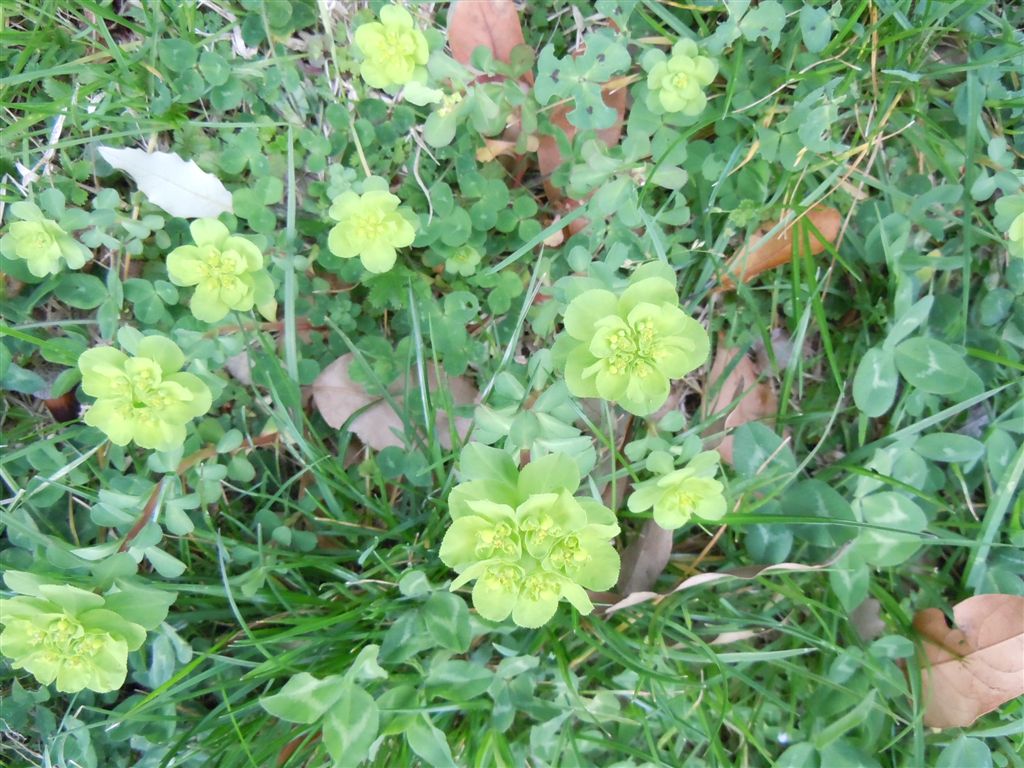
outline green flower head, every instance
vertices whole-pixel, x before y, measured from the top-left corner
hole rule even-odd
[[[186,425],[194,418],[208,412],[212,402],[211,391],[196,375],[179,371],[185,362],[184,354],[171,340],[160,336],[147,336],[139,342],[136,355],[131,357],[112,347],[96,347],[82,353],[77,362],[82,374],[82,390],[97,400],[86,412],[83,421],[101,430],[116,445],[125,445],[132,441],[144,448],[164,451],[183,445],[186,435]]]
[[[384,273],[392,268],[396,260],[396,249],[410,246],[415,238],[415,217],[409,209],[400,206],[400,199],[389,192],[383,179],[372,177],[363,185],[370,188],[361,195],[349,190],[334,199],[328,214],[339,223],[331,229],[328,238],[328,247],[335,256],[346,259],[358,256],[366,270],[375,273]]]
[[[141,646],[147,636],[145,628],[104,607],[105,600],[96,594],[67,585],[42,585],[37,588],[42,596],[21,596],[0,600],[0,623],[6,625],[0,637],[0,653],[12,659],[14,669],[26,669],[44,686],[56,681],[57,690],[70,693],[86,689],[103,693],[121,688],[127,673],[127,653]]]
[[[472,595],[474,606],[482,617],[499,622],[511,617],[515,624],[529,628],[541,627],[553,616],[562,597],[584,615],[594,610],[586,590],[607,590],[618,580],[620,559],[611,541],[620,531],[612,512],[597,502],[573,496],[581,480],[574,460],[562,454],[550,454],[532,462],[520,471],[506,452],[472,443],[463,450],[460,464],[465,481],[453,488],[448,500],[453,522],[442,542],[439,557],[459,574],[451,586],[453,590],[475,579]]]
[[[20,209],[23,215],[30,215],[29,219],[11,223],[6,234],[0,240],[0,253],[10,259],[19,259],[26,262],[29,272],[37,278],[60,272],[65,264],[71,269],[80,269],[89,260],[90,252],[61,228],[56,221],[44,217],[36,206],[24,203]]]
[[[196,286],[190,305],[191,312],[197,319],[207,322],[215,322],[224,318],[230,310],[249,311],[255,306],[265,318],[273,320],[276,315],[276,305],[273,282],[264,268],[264,258],[259,248],[247,239],[230,233],[227,227],[218,220],[208,218],[194,220],[189,228],[196,245],[185,245],[174,249],[167,257],[167,268],[170,281],[179,286]]]
[[[448,272],[465,276],[469,276],[475,273],[482,257],[478,250],[470,245],[463,245],[456,248],[445,261],[445,268]]]
[[[565,333],[556,344],[556,352],[565,359],[565,379],[570,392],[579,397],[599,397],[618,404],[633,414],[645,416],[658,409],[669,396],[669,380],[680,378],[707,360],[710,346],[707,333],[701,325],[681,310],[674,283],[663,277],[655,276],[636,280],[619,296],[602,289],[587,290],[571,301],[564,314]]]
[[[642,512],[652,508],[655,522],[665,530],[673,530],[684,525],[694,516],[703,520],[719,520],[726,514],[726,506],[722,484],[713,478],[718,472],[720,457],[716,451],[698,453],[684,468],[672,471],[671,460],[666,453],[662,466],[655,466],[655,470],[666,470],[653,478],[642,482],[636,486],[627,503],[631,512]]]
[[[427,40],[423,33],[414,27],[412,17],[403,7],[387,5],[380,10],[380,21],[363,24],[356,29],[354,36],[355,45],[362,58],[360,74],[366,83],[372,87],[381,89],[403,85],[418,77],[425,77],[424,66],[427,62],[429,54]]]
[[[703,89],[713,81],[718,71],[717,61],[699,54],[697,44],[691,39],[681,39],[672,48],[671,57],[665,59],[663,53],[648,73],[647,83],[652,98],[647,102],[654,112],[682,113],[687,116],[695,116],[704,110],[708,100]]]
[[[1009,255],[1020,258],[1024,258],[1024,194],[1015,194],[1004,196],[995,201],[995,225],[1001,230],[1006,232]]]

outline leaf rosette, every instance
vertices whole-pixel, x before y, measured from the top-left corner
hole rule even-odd
[[[692,517],[712,521],[721,519],[727,510],[722,483],[714,478],[719,468],[720,456],[715,450],[698,453],[684,468],[673,470],[670,455],[662,453],[648,459],[648,465],[657,472],[655,477],[637,484],[627,503],[629,510],[635,513],[643,512],[653,507],[653,516],[656,523],[666,530],[673,530],[687,524]]]
[[[698,115],[706,107],[707,99],[704,89],[713,81],[718,71],[718,64],[714,59],[701,55],[695,40],[681,39],[673,46],[670,57],[666,57],[661,51],[655,51],[645,58],[645,63],[649,68],[647,83],[649,90],[648,106],[653,112],[678,113],[691,117]]]
[[[406,207],[402,207],[400,199],[389,192],[385,179],[370,176],[363,184],[362,195],[348,189],[333,200],[329,215],[339,223],[330,230],[328,237],[328,248],[335,256],[345,259],[359,257],[364,267],[370,272],[381,273],[389,271],[397,260],[397,249],[411,245],[416,235],[416,216]]]
[[[703,326],[680,309],[675,284],[661,276],[639,277],[619,296],[605,289],[589,289],[570,301],[564,315],[564,333],[556,343],[555,355],[564,361],[566,383],[571,393],[578,397],[599,397],[618,404],[631,413],[642,417],[656,411],[668,398],[670,381],[682,377],[706,361],[710,348],[709,338]]]
[[[394,5],[385,5],[380,12],[380,21],[362,24],[355,30],[354,40],[357,51],[363,57],[358,70],[365,82],[372,87],[383,89],[404,85],[414,80],[425,81],[429,50],[426,38],[422,32],[414,27],[413,18],[405,9]]]
[[[173,449],[183,444],[186,436],[186,425],[194,418],[206,413],[212,404],[212,396],[208,387],[194,374],[180,371],[186,359],[179,347],[167,338],[153,335],[143,338],[138,344],[135,357],[111,347],[96,347],[83,352],[78,358],[78,366],[82,374],[82,391],[97,399],[84,415],[85,423],[98,428],[116,445],[125,445],[133,441],[141,447],[161,451]]]
[[[231,234],[227,227],[217,219],[198,219],[189,226],[195,244],[177,247],[167,256],[167,270],[171,282],[179,286],[196,286],[189,308],[196,318],[205,322],[216,322],[222,319],[231,311],[249,311],[255,306],[264,317],[270,320],[275,319],[277,306],[274,296],[274,284],[264,267],[264,256],[258,247],[246,238]]]
[[[519,626],[535,629],[551,619],[563,597],[585,616],[594,609],[586,590],[605,590],[615,584],[619,571],[619,557],[611,541],[620,532],[613,513],[595,500],[574,497],[581,480],[576,462],[562,454],[551,454],[535,460],[520,471],[506,452],[478,444],[469,444],[462,453],[460,465],[465,481],[453,488],[448,500],[453,522],[441,543],[440,559],[459,574],[450,588],[454,590],[475,579],[471,598],[480,615],[495,622],[511,618]]]

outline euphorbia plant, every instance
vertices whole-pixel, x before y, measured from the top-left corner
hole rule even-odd
[[[387,5],[380,9],[380,21],[362,24],[355,30],[354,37],[355,46],[362,59],[359,69],[360,74],[367,84],[375,88],[386,88],[403,85],[417,78],[426,79],[425,66],[429,55],[428,43],[423,33],[415,28],[412,16],[403,7]]]
[[[582,614],[589,614],[594,607],[585,590],[606,590],[616,583],[620,566],[619,557],[611,541],[620,531],[613,513],[595,500],[575,497],[581,479],[575,461],[560,453],[541,457],[519,470],[507,452],[474,443],[464,448],[459,461],[463,482],[453,489],[448,500],[453,522],[441,544],[440,559],[459,574],[451,586],[453,590],[475,579],[472,595],[473,604],[482,617],[498,622],[510,617],[519,627],[536,628],[551,620],[563,596]]]
[[[718,473],[720,457],[716,451],[706,451],[698,454],[681,469],[674,469],[671,456],[665,452],[657,452],[648,458],[648,467],[655,472],[655,477],[637,484],[627,503],[631,512],[642,512],[652,508],[655,522],[665,530],[673,530],[687,524],[692,517],[710,521],[721,519],[727,512],[722,483],[713,478]]]
[[[97,399],[84,414],[84,422],[99,429],[116,445],[125,445],[133,441],[141,447],[163,451],[182,446],[186,436],[186,425],[194,418],[208,412],[212,402],[211,391],[195,374],[180,371],[186,360],[179,347],[167,338],[154,335],[141,338],[132,357],[110,346],[92,348],[79,355],[78,366],[82,374],[82,391]]]
[[[700,54],[696,41],[685,38],[680,40],[672,47],[671,56],[667,58],[660,50],[654,50],[644,57],[644,64],[649,70],[647,81],[649,92],[647,106],[656,113],[680,113],[691,118],[703,111],[708,101],[703,89],[713,81],[718,71],[718,62]]]
[[[656,411],[668,397],[670,380],[680,378],[702,364],[707,358],[711,346],[704,327],[680,309],[673,272],[667,266],[653,265],[635,272],[635,278],[620,296],[603,289],[589,289],[569,302],[564,315],[565,332],[556,343],[555,356],[564,361],[566,383],[571,393],[579,397],[599,397],[618,404],[631,413],[644,416]]]
[[[416,234],[416,216],[406,207],[402,206],[399,198],[390,192],[386,181],[379,177],[369,177],[362,184],[362,195],[348,189],[333,200],[329,215],[339,223],[328,234],[328,248],[334,255],[344,259],[359,257],[364,267],[370,272],[381,273],[392,269],[397,257],[396,249],[411,246]]]
[[[10,224],[8,231],[0,240],[0,254],[9,259],[24,260],[30,273],[37,278],[60,272],[65,264],[69,269],[79,269],[90,259],[90,252],[62,229],[56,221],[45,217],[42,211],[33,203],[22,201],[11,205],[11,211],[19,220]]]

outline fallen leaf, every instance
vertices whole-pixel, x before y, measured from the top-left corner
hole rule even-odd
[[[702,585],[730,579],[750,580],[767,574],[779,572],[804,572],[820,570],[829,567],[846,551],[847,547],[843,547],[826,562],[815,565],[807,565],[788,562],[764,566],[747,566],[716,572],[699,574],[683,580],[677,586],[667,593],[643,592],[635,592],[605,609],[605,615],[611,615],[621,610],[653,600],[659,601],[671,595]]]
[[[987,594],[968,598],[953,607],[955,628],[949,627],[943,612],[934,608],[922,610],[915,615],[913,626],[922,640],[922,692],[925,709],[923,721],[926,726],[937,728],[967,727],[982,715],[992,711],[1004,703],[1024,694],[1024,596]]]
[[[741,357],[729,373],[725,375],[740,351],[720,343],[704,387],[704,392],[715,394],[703,403],[703,414],[705,419],[721,413],[735,404],[725,418],[709,425],[705,431],[705,435],[727,432],[743,424],[758,420],[771,421],[778,409],[777,396],[769,383],[760,379],[760,372],[752,360],[745,355]],[[726,434],[716,446],[710,440],[706,445],[716,449],[725,461],[731,464],[733,460],[732,447],[733,439],[731,434]]]
[[[502,156],[519,154],[516,148],[518,143],[513,136],[511,140],[504,138],[493,139],[484,137],[484,146],[475,151],[477,162],[484,163],[492,161],[498,157]],[[527,139],[526,151],[537,151],[539,144],[538,137],[530,135]]]
[[[748,282],[766,270],[785,264],[791,260],[794,248],[793,231],[805,232],[809,242],[811,255],[817,255],[823,252],[827,244],[835,242],[841,226],[841,214],[834,208],[817,206],[798,219],[784,227],[772,237],[766,239],[764,235],[776,226],[778,222],[769,222],[755,232],[753,236],[729,261],[726,266],[727,274],[722,277],[720,290],[727,290],[735,287],[734,280]],[[822,239],[803,223],[804,218],[819,231]],[[801,234],[796,247],[803,248],[805,235]]]
[[[313,402],[324,420],[336,430],[345,426],[369,447],[379,450],[387,446],[406,447],[409,441],[405,424],[386,399],[367,393],[363,386],[349,377],[349,369],[354,357],[348,352],[323,369],[312,385]],[[476,401],[478,392],[469,381],[461,377],[447,377],[430,368],[428,372],[428,389],[432,394],[442,387],[448,391],[455,405],[470,405]],[[441,445],[447,449],[451,447],[449,419],[446,411],[438,408],[434,432]],[[411,376],[411,381],[399,381],[389,390],[398,408],[402,409],[405,392],[417,393],[419,388],[415,377]],[[464,439],[472,423],[472,417],[455,417],[457,435]]]
[[[885,632],[886,626],[881,617],[881,604],[876,598],[867,598],[860,603],[851,613],[849,618],[852,625],[862,641],[869,642],[880,636]]]
[[[465,65],[469,65],[473,51],[480,46],[488,48],[496,60],[509,63],[512,49],[519,45],[524,45],[525,41],[516,4],[510,0],[458,0],[450,6],[448,13],[448,41],[455,59]],[[528,73],[523,77],[532,83],[532,74]]]
[[[673,532],[664,529],[652,520],[647,520],[638,534],[622,553],[620,577],[616,587],[619,594],[630,595],[636,593],[644,593],[653,586],[669,561],[673,545]]]
[[[156,152],[150,153],[137,149],[119,149],[100,146],[98,151],[105,161],[116,169],[126,173],[131,177],[150,202],[172,215],[184,218],[215,217],[224,212],[232,212],[232,196],[217,177],[200,169],[193,160],[186,161],[174,153]]]

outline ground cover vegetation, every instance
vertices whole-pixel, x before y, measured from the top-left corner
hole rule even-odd
[[[1023,766],[1024,538],[1021,481],[1024,470],[1024,9],[1014,2],[751,0],[717,3],[460,0],[457,4],[320,0],[19,0],[1,5],[0,366],[2,444],[0,758],[5,765],[185,767],[412,766]]]

